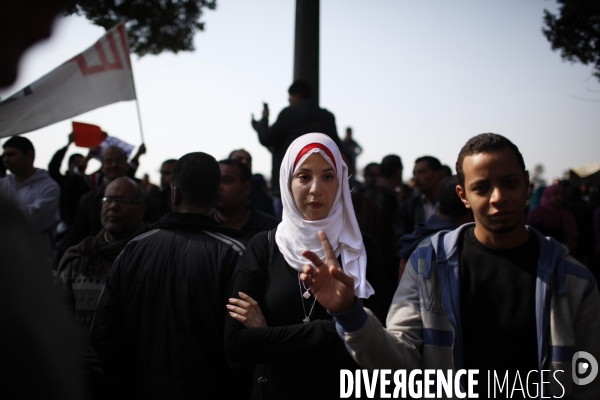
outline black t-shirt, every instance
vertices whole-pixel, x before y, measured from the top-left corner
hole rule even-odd
[[[537,262],[539,254],[539,245],[536,238],[531,234],[526,242],[515,248],[498,250],[487,248],[479,242],[472,227],[463,234],[459,244],[460,258],[460,305],[464,352],[464,368],[469,369],[479,369],[479,393],[487,393],[487,371],[495,371],[501,379],[508,370],[509,386],[513,385],[517,369],[524,386],[529,371],[539,369],[538,362],[535,308],[535,293]]]

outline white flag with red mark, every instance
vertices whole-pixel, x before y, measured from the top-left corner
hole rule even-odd
[[[0,137],[4,137],[29,132],[81,114],[112,103],[136,99],[127,38],[124,23],[121,23],[111,29],[91,47],[58,67],[46,75],[0,103]]]

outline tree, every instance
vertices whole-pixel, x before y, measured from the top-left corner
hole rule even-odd
[[[75,14],[83,15],[95,24],[108,30],[121,21],[125,20],[128,31],[130,50],[139,56],[143,56],[147,54],[159,54],[164,51],[170,51],[176,53],[180,51],[194,51],[193,39],[195,32],[204,30],[204,23],[199,21],[205,7],[210,10],[216,9],[216,0],[75,0],[66,10],[66,15]]]
[[[578,61],[586,65],[590,64],[594,65],[594,74],[600,81],[600,0],[557,0],[560,5],[558,16],[553,14],[547,10],[544,10],[544,19],[545,25],[542,31],[551,44],[552,51],[560,50],[562,59],[572,62]]]

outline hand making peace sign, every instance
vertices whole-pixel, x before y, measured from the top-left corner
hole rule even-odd
[[[326,235],[323,231],[319,231],[318,235],[326,255],[326,259],[324,263],[315,253],[307,250],[302,253],[313,265],[308,264],[303,267],[303,271],[300,275],[300,279],[309,287],[311,291],[322,306],[332,313],[339,313],[349,310],[354,304],[354,278],[346,274],[340,266],[338,262],[333,249]]]

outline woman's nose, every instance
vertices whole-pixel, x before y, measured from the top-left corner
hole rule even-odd
[[[314,179],[311,183],[310,192],[310,194],[315,195],[316,195],[320,194],[321,190],[321,184],[319,180],[318,179]]]

